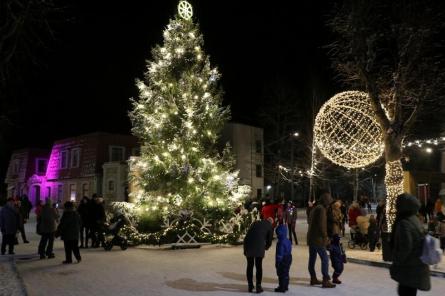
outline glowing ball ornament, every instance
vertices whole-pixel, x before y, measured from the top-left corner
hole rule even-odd
[[[181,17],[186,20],[190,20],[192,18],[193,14],[193,9],[191,4],[186,1],[180,1],[178,5],[178,10],[180,17]]]
[[[383,133],[374,113],[369,96],[366,93],[358,91],[346,91],[336,95],[326,102],[321,108],[315,119],[314,134],[316,144],[324,156],[334,163],[347,168],[357,168],[364,167],[374,162],[381,157],[384,150],[383,137]]]

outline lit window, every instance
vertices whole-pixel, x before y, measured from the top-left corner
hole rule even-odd
[[[70,184],[69,189],[70,187],[70,201],[75,201],[76,199],[76,184]]]
[[[72,149],[71,154],[71,167],[73,168],[77,168],[79,167],[80,159],[80,149],[78,148],[74,149]]]

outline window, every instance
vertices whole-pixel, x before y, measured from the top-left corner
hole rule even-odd
[[[115,189],[115,185],[114,181],[110,180],[108,183],[108,191],[113,192]]]
[[[256,165],[256,177],[262,177],[262,166],[263,165],[260,164]]]
[[[256,140],[256,153],[262,153],[262,141],[260,140]]]
[[[61,201],[63,198],[63,185],[58,185],[57,190],[57,199]]]
[[[13,174],[15,175],[19,174],[20,168],[20,159],[16,159],[13,164]]]
[[[82,197],[86,197],[84,196],[88,197],[89,193],[89,185],[88,183],[84,183],[82,186]]]
[[[51,198],[51,187],[49,186],[47,186],[47,198]]]
[[[45,159],[36,159],[36,173],[39,174],[44,174],[46,171],[47,160]]]
[[[257,200],[261,200],[262,196],[262,189],[257,189]]]
[[[124,147],[118,146],[110,146],[110,156],[109,161],[123,161],[124,159]]]
[[[69,185],[70,193],[70,201],[75,201],[76,199],[76,184],[71,184]]]
[[[66,169],[68,166],[68,151],[64,150],[66,151],[61,151],[60,158],[60,168],[62,169]]]
[[[80,159],[80,149],[78,148],[74,149],[72,149],[71,154],[71,167],[73,168],[77,168],[79,167]]]

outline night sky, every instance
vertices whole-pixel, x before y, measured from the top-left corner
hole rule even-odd
[[[29,147],[50,147],[53,141],[66,137],[97,131],[129,133],[131,125],[127,115],[130,107],[129,98],[136,95],[135,78],[142,76],[146,66],[145,59],[151,59],[150,50],[154,45],[162,42],[162,31],[176,12],[177,0],[147,1],[73,1],[67,1],[64,15],[70,21],[54,24],[55,40],[50,45],[44,60],[45,66],[33,70],[26,78],[18,104],[19,116],[7,139],[8,150]],[[320,0],[290,1],[196,1],[191,1],[194,7],[194,18],[199,22],[205,41],[205,51],[210,56],[212,65],[217,66],[222,74],[222,85],[225,92],[225,103],[232,106],[232,120],[262,126],[257,115],[264,96],[264,90],[269,84],[278,85],[282,82],[297,91],[299,99],[309,99],[314,90],[325,100],[340,88],[333,80],[326,52],[322,47],[330,42],[328,30],[325,26],[326,15],[330,10],[330,6]],[[1,178],[6,168],[4,160],[0,172]]]

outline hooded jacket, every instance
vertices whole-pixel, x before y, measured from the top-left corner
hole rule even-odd
[[[287,227],[284,225],[280,225],[276,228],[276,232],[278,240],[276,246],[276,265],[278,265],[284,261],[288,262],[291,257],[292,248],[290,240],[287,237]]]
[[[269,249],[271,245],[272,241],[273,231],[272,224],[267,220],[262,220],[258,221],[255,221],[250,227],[245,237],[244,242],[244,255],[247,257],[264,257],[265,253],[265,250]]]
[[[431,289],[430,275],[429,266],[423,263],[420,259],[422,252],[424,234],[424,230],[419,220],[416,215],[420,207],[420,203],[416,197],[406,194],[402,194],[397,199],[396,203],[397,217],[394,226],[392,243],[393,247],[393,263],[390,269],[391,278],[398,282],[401,285],[427,291]]]

